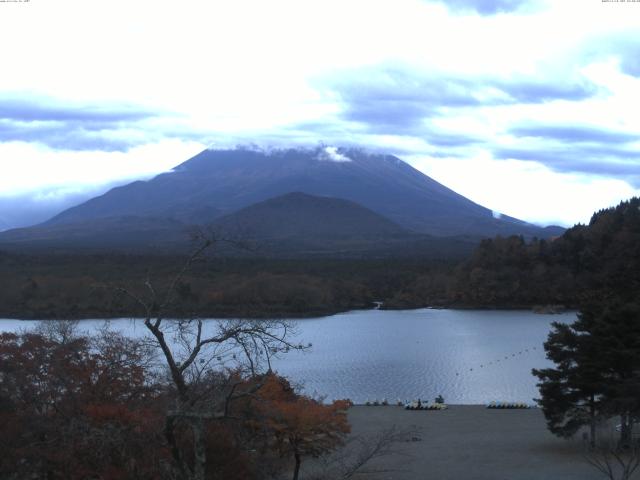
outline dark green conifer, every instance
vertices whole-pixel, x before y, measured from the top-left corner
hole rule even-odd
[[[640,306],[636,303],[613,298],[604,301],[594,301],[582,309],[576,321],[570,325],[554,323],[554,328],[544,346],[549,359],[556,363],[556,367],[532,371],[540,380],[539,386],[541,397],[538,401],[544,412],[549,429],[554,434],[565,437],[573,436],[582,426],[590,426],[591,444],[595,445],[596,424],[599,420],[619,415],[621,420],[621,444],[626,445],[630,443],[633,420],[640,412]]]

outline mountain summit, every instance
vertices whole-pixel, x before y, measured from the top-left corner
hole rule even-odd
[[[258,254],[269,256],[338,256],[342,257],[427,256],[440,258],[467,255],[480,238],[514,234],[544,238],[561,233],[562,229],[551,227],[546,229],[506,216],[495,218],[492,211],[469,200],[428,177],[394,156],[371,154],[359,150],[323,147],[314,149],[291,149],[266,152],[247,149],[223,150],[206,150],[168,172],[147,181],[137,181],[117,188],[63,212],[40,225],[0,232],[0,248],[69,251],[121,250],[136,252],[169,252],[189,248],[188,233],[195,226],[208,226],[219,234],[253,242]]]
[[[293,192],[347,200],[373,211],[411,232],[439,236],[463,236],[479,237],[515,234],[544,237],[558,234],[555,228],[550,231],[507,216],[495,218],[492,211],[469,200],[423,174],[395,156],[372,154],[356,149],[339,149],[332,147],[320,147],[313,149],[289,149],[266,152],[247,149],[221,150],[205,150],[172,170],[147,181],[137,181],[111,190],[105,194],[63,212],[46,222],[48,226],[79,223],[102,218],[130,216],[138,217],[167,218],[187,224],[207,224],[250,205]]]

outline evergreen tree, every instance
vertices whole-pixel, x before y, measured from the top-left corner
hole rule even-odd
[[[595,429],[598,419],[620,415],[621,421],[621,444],[626,445],[631,441],[632,420],[640,411],[640,308],[637,304],[614,299],[606,302],[594,302],[582,309],[576,322],[570,325],[554,323],[554,328],[544,346],[549,359],[555,363],[557,367],[532,371],[540,380],[539,386],[542,399],[538,400],[544,412],[550,432],[567,438],[576,433],[582,426],[589,425],[591,432],[591,444],[595,446]]]
[[[541,396],[538,402],[542,408],[550,431],[560,437],[571,437],[583,426],[590,425],[590,443],[595,446],[596,436],[596,425],[600,408],[600,401],[602,394],[603,379],[594,345],[589,335],[578,331],[576,323],[571,325],[554,323],[554,328],[544,346],[548,358],[556,364],[556,368],[533,370],[533,374],[540,379],[539,387]]]
[[[599,361],[602,365],[602,372],[605,377],[602,400],[604,413],[608,416],[619,415],[621,422],[621,445],[628,445],[631,441],[631,432],[633,424],[633,418],[640,413],[640,305],[634,302],[615,300],[603,305],[584,310],[579,320],[591,329],[592,337],[597,340]]]

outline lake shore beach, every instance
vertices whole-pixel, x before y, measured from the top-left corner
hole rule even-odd
[[[394,426],[398,429],[414,432],[409,440],[395,445],[394,450],[398,453],[377,459],[372,463],[371,468],[387,470],[366,478],[392,480],[436,479],[441,480],[587,480],[604,478],[584,459],[584,449],[580,434],[574,440],[562,440],[548,432],[542,412],[539,408],[523,409],[489,409],[481,405],[452,405],[445,411],[410,411],[398,406],[354,406],[349,411],[349,418],[352,428],[352,435],[374,436],[379,432]]]

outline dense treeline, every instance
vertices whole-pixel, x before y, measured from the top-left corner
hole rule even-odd
[[[594,297],[605,298],[611,295],[631,296],[640,291],[640,198],[634,198],[615,207],[595,213],[588,225],[578,225],[568,230],[559,238],[549,241],[535,239],[526,243],[521,237],[497,238],[483,241],[474,253],[471,259],[458,268],[449,291],[449,298],[454,304],[510,306],[515,305],[558,304],[570,306],[577,306]]]
[[[401,292],[420,282],[422,277],[435,278],[452,270],[452,264],[446,262],[394,260],[282,260],[227,258],[214,257],[204,259],[193,266],[181,281],[178,291],[187,308],[171,314],[227,317],[232,316],[252,317],[321,315],[345,310],[371,307],[373,301],[400,298]],[[140,291],[148,278],[160,290],[164,289],[185,261],[183,256],[146,256],[113,254],[91,255],[25,255],[0,253],[0,317],[33,318],[80,318],[126,316],[141,314],[135,303],[115,294],[116,286],[125,286],[133,291]]]
[[[554,367],[532,371],[538,377],[541,397],[539,401],[551,432],[562,437],[571,437],[584,427],[588,427],[591,448],[589,463],[611,479],[616,468],[622,470],[621,478],[630,478],[634,470],[640,466],[640,449],[633,433],[640,411],[640,307],[638,299],[640,288],[640,199],[635,198],[614,208],[597,212],[588,225],[574,227],[552,245],[548,256],[573,277],[576,288],[576,300],[579,308],[578,319],[571,324],[555,323],[544,346],[549,359],[555,363]],[[597,430],[608,418],[619,417],[618,436],[612,443]]]
[[[596,212],[588,225],[576,225],[557,238],[550,240],[533,238],[527,241],[522,236],[500,237],[483,240],[469,259],[449,268],[419,272],[414,280],[397,289],[387,300],[389,306],[404,307],[417,307],[427,305],[478,308],[529,308],[539,306],[559,306],[577,309],[586,299],[605,298],[613,294],[631,296],[640,289],[640,199],[634,198],[615,207]]]
[[[583,299],[613,291],[635,292],[639,290],[640,252],[640,199],[634,198],[615,207],[595,213],[588,225],[576,225],[554,240],[531,239],[515,236],[483,240],[468,260],[398,259],[270,259],[209,257],[196,264],[183,279],[179,291],[192,314],[226,317],[312,316],[359,308],[370,308],[374,301],[384,301],[386,308],[413,308],[430,306],[484,308],[529,308],[538,305],[557,305],[571,308],[579,306]],[[135,291],[149,279],[159,288],[164,288],[184,261],[184,257],[113,254],[75,255],[35,255],[0,253],[0,316],[24,318],[62,318],[124,316],[139,314],[134,304],[114,295],[113,286],[125,284]]]

